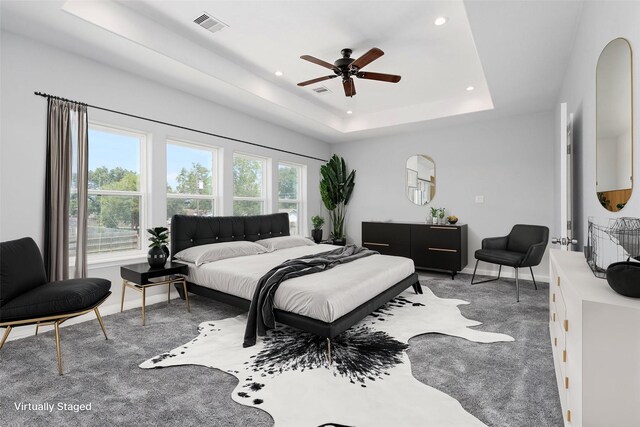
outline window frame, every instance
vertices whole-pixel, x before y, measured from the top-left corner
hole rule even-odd
[[[296,203],[297,207],[297,235],[302,236],[306,235],[306,230],[301,219],[305,217],[306,185],[305,187],[306,179],[306,165],[292,162],[279,160],[277,163],[278,190],[277,188],[277,204],[276,208],[279,213],[279,203]],[[298,186],[297,197],[296,199],[280,199],[280,190],[279,169],[280,165],[298,168],[298,173],[297,182]]]
[[[148,222],[148,184],[147,149],[150,138],[150,133],[144,130],[128,128],[117,125],[94,121],[88,121],[88,131],[95,129],[104,132],[131,137],[137,138],[140,144],[139,173],[139,191],[102,190],[88,189],[87,196],[136,196],[140,198],[139,207],[139,228],[140,232],[139,239],[140,248],[99,253],[87,253],[87,263],[90,265],[98,264],[127,259],[139,258],[146,255],[145,235]],[[70,257],[70,265],[75,264],[75,257]]]
[[[231,173],[232,203],[231,210],[233,215],[236,215],[234,208],[234,201],[257,201],[262,202],[262,210],[260,215],[262,215],[270,213],[272,209],[268,202],[270,200],[268,191],[270,178],[269,167],[269,163],[271,159],[263,156],[236,151],[234,151],[232,155],[232,175]],[[250,160],[258,160],[262,162],[262,176],[261,191],[262,197],[235,196],[235,184],[233,181],[233,170],[235,163],[235,157],[241,157]]]
[[[173,199],[183,199],[187,198],[203,200],[211,200],[213,203],[213,210],[212,215],[215,216],[222,212],[220,192],[221,176],[221,163],[222,151],[220,147],[172,137],[167,137],[165,141],[165,181],[167,181],[169,157],[167,151],[169,145],[175,145],[198,150],[207,151],[213,153],[213,157],[211,165],[212,169],[212,195],[205,195],[178,193],[170,193],[166,190],[166,200]]]

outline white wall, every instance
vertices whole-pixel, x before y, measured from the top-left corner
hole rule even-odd
[[[35,90],[177,124],[325,159],[329,158],[330,146],[326,143],[245,115],[227,108],[61,50],[6,32],[1,33],[1,78],[0,137],[0,240],[4,241],[25,236],[32,236],[42,249],[43,241],[44,196],[46,141],[46,99],[34,95]],[[222,198],[225,216],[232,214],[232,154],[234,150],[272,158],[272,176],[277,172],[277,161],[283,160],[307,165],[308,181],[308,210],[300,219],[305,224],[311,216],[320,213],[322,205],[318,190],[320,162],[271,150],[263,149],[106,112],[89,109],[90,120],[144,131],[149,134],[148,166],[151,171],[151,186],[147,189],[151,197],[148,224],[163,224],[166,220],[166,170],[165,163],[166,151],[165,138],[171,137],[223,147],[223,166],[224,182]],[[102,307],[105,314],[119,310],[120,286],[119,264],[145,261],[144,257],[91,267],[88,274],[111,279],[113,295]],[[163,300],[166,289],[155,288],[151,302]],[[139,306],[140,297],[132,292],[127,300],[130,307]],[[272,198],[278,197],[275,188],[271,192]],[[14,337],[21,335],[16,331]]]
[[[576,120],[574,128],[575,178],[575,218],[578,233],[579,251],[586,244],[587,218],[593,216],[601,219],[624,216],[640,217],[640,190],[637,183],[640,179],[640,147],[637,142],[638,134],[634,135],[634,175],[636,183],[630,200],[622,211],[615,213],[605,210],[598,201],[596,193],[596,68],[599,56],[604,47],[613,39],[623,37],[629,41],[634,52],[633,59],[633,95],[634,101],[633,120],[637,134],[640,93],[640,65],[637,60],[640,49],[640,2],[625,1],[617,2],[584,2],[581,18],[572,54],[557,102],[567,102],[569,112],[573,112]]]
[[[454,214],[459,217],[461,223],[467,223],[469,232],[469,263],[466,271],[472,271],[475,260],[472,254],[480,247],[482,238],[506,235],[515,223],[525,223],[552,226],[555,207],[553,193],[554,118],[551,111],[473,123],[464,126],[401,134],[391,137],[369,139],[337,145],[334,151],[345,158],[349,169],[357,169],[355,190],[348,208],[346,232],[349,240],[361,244],[361,222],[390,220],[424,222],[431,206],[447,208],[447,215]],[[436,163],[436,194],[432,203],[424,206],[414,205],[405,195],[405,167],[407,159],[414,154],[429,155]],[[548,277],[546,259],[535,271],[540,278]],[[484,204],[475,204],[475,195],[484,196]],[[498,271],[493,266],[480,264],[484,271]]]

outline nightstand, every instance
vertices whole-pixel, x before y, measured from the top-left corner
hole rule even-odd
[[[121,267],[122,286],[121,313],[123,309],[126,288],[128,287],[142,293],[142,325],[145,326],[145,306],[146,288],[163,285],[168,285],[168,303],[170,303],[170,292],[172,284],[182,284],[186,299],[187,311],[190,312],[190,306],[185,277],[188,273],[188,265],[175,262],[167,262],[163,267],[155,268],[150,267],[148,262],[126,265]]]

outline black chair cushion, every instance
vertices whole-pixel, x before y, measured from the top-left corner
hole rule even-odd
[[[526,253],[532,245],[548,241],[548,228],[544,226],[532,225],[516,224],[512,229],[508,237],[507,251]]]
[[[39,249],[33,239],[29,238],[23,238],[16,240],[8,241],[0,243],[0,301],[1,313],[5,310],[4,306],[11,300],[19,295],[29,291],[42,285],[47,282],[43,261]]]
[[[76,312],[93,306],[108,294],[112,283],[108,280],[97,278],[83,278],[81,279],[72,279],[44,284],[23,294],[16,297],[5,304],[0,311],[0,322],[21,320]]]
[[[514,267],[518,267],[521,263],[525,256],[524,253],[513,252],[509,251],[493,249],[480,249],[475,252],[475,258],[481,261],[484,261],[490,263],[504,265]]]

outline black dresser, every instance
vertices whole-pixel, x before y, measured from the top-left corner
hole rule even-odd
[[[450,271],[453,277],[467,265],[468,259],[467,250],[468,233],[466,224],[446,225],[439,225],[419,223],[379,222],[362,222],[362,246],[374,250],[386,255],[402,256],[413,259],[416,268]]]

